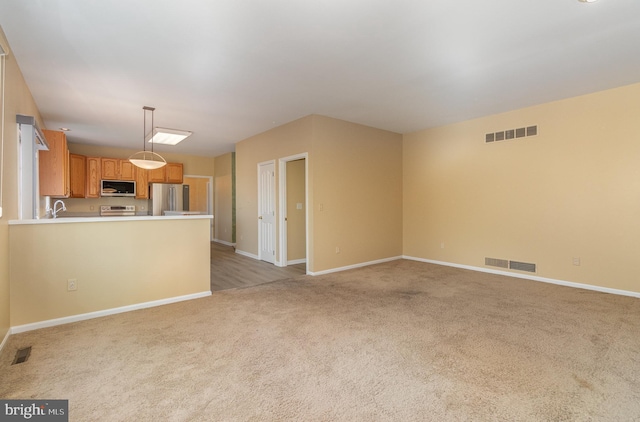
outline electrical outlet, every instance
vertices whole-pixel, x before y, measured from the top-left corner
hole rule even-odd
[[[67,290],[69,291],[73,291],[77,290],[77,280],[75,279],[68,279]]]
[[[580,257],[573,257],[573,265],[575,266],[579,266],[581,265],[581,261]]]
[[[440,243],[440,248],[443,249],[445,248],[445,243],[443,242]]]
[[[336,245],[335,252],[337,254],[341,253],[340,252],[340,248],[337,246]]]

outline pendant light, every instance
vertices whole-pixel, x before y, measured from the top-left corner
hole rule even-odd
[[[135,153],[129,157],[129,161],[136,166],[144,169],[151,170],[160,168],[166,165],[166,160],[158,154],[153,152],[153,142],[151,145],[151,151],[146,151],[146,124],[147,112],[151,111],[151,130],[153,133],[154,117],[154,112],[155,108],[147,106],[143,106],[143,150]]]

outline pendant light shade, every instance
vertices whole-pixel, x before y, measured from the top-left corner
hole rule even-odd
[[[167,164],[163,157],[156,153],[148,151],[140,151],[129,157],[129,161],[138,167],[149,170],[160,168]]]
[[[129,157],[129,161],[137,167],[149,170],[160,168],[166,165],[166,160],[158,154],[153,152],[153,142],[151,146],[151,151],[146,151],[146,140],[147,136],[146,127],[146,120],[147,112],[151,111],[151,130],[153,131],[154,112],[155,108],[146,106],[143,106],[143,150],[135,153]]]

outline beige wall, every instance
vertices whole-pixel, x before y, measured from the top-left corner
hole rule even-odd
[[[287,162],[286,167],[287,217],[287,261],[293,261],[306,259],[306,218],[305,183],[305,159],[300,159]],[[296,207],[301,203],[301,208]]]
[[[237,187],[238,249],[258,255],[257,218],[257,166],[260,162],[275,160],[278,174],[278,159],[306,152],[308,156],[309,241],[308,271],[318,272],[402,255],[402,135],[313,114],[238,143],[236,147],[237,167]]]
[[[230,244],[235,243],[233,233],[234,229],[233,220],[233,161],[235,158],[235,153],[228,153],[215,158],[215,175],[214,179],[215,191],[214,197],[215,197],[214,211],[215,219],[215,239]]]
[[[410,134],[404,135],[404,255],[484,268],[484,256],[537,263],[537,276],[631,291],[640,292],[636,271],[640,246],[640,139],[638,135],[638,117],[640,113],[640,84],[624,87]],[[485,133],[538,124],[539,135],[489,144],[484,143]],[[580,257],[580,266],[573,265],[573,257]]]
[[[258,256],[258,221],[257,196],[258,192],[257,181],[257,167],[259,163],[271,160],[276,160],[276,178],[279,174],[277,159],[306,152],[311,153],[311,144],[313,116],[308,116],[275,128],[266,132],[247,139],[236,144],[236,217],[237,221],[236,234],[237,250]],[[280,260],[278,251],[275,259]],[[313,165],[311,159],[309,165]]]
[[[10,301],[9,296],[10,286],[9,263],[9,234],[8,221],[18,217],[17,187],[17,135],[16,114],[21,114],[35,116],[40,126],[44,128],[41,117],[16,61],[11,51],[4,34],[0,27],[0,42],[8,53],[5,59],[5,90],[4,119],[4,127],[0,127],[4,140],[1,181],[3,215],[0,219],[0,343],[8,332],[10,325]]]
[[[15,326],[181,296],[210,291],[210,272],[209,219],[165,220],[11,225],[9,229],[11,245],[11,325]],[[67,279],[77,279],[77,291],[67,291]]]
[[[402,256],[402,135],[395,133],[321,116],[314,116],[313,163],[310,175],[313,181],[313,210],[314,220],[311,225],[314,236],[313,247],[314,267],[315,272],[388,258]]]

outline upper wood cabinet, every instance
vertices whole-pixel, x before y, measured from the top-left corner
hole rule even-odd
[[[181,184],[183,181],[183,163],[169,163],[165,166],[166,168],[166,183]]]
[[[86,198],[99,198],[100,196],[101,166],[101,157],[86,157]]]
[[[129,161],[124,159],[106,158],[101,158],[101,179],[108,180],[135,180],[135,166]]]
[[[128,160],[120,160],[120,180],[135,180],[136,178],[136,167]]]
[[[179,184],[183,183],[183,163],[167,163],[166,165],[158,169],[148,171],[148,183],[164,183]]]
[[[148,171],[138,168],[136,171],[136,192],[135,199],[148,199],[149,197]]]
[[[69,198],[84,198],[86,191],[86,157],[81,155],[73,154],[69,154],[70,191]]]
[[[69,154],[65,132],[46,130],[42,130],[45,136],[49,145],[49,151],[39,151],[39,177],[40,195],[44,196],[61,197],[68,197],[70,193]]]

